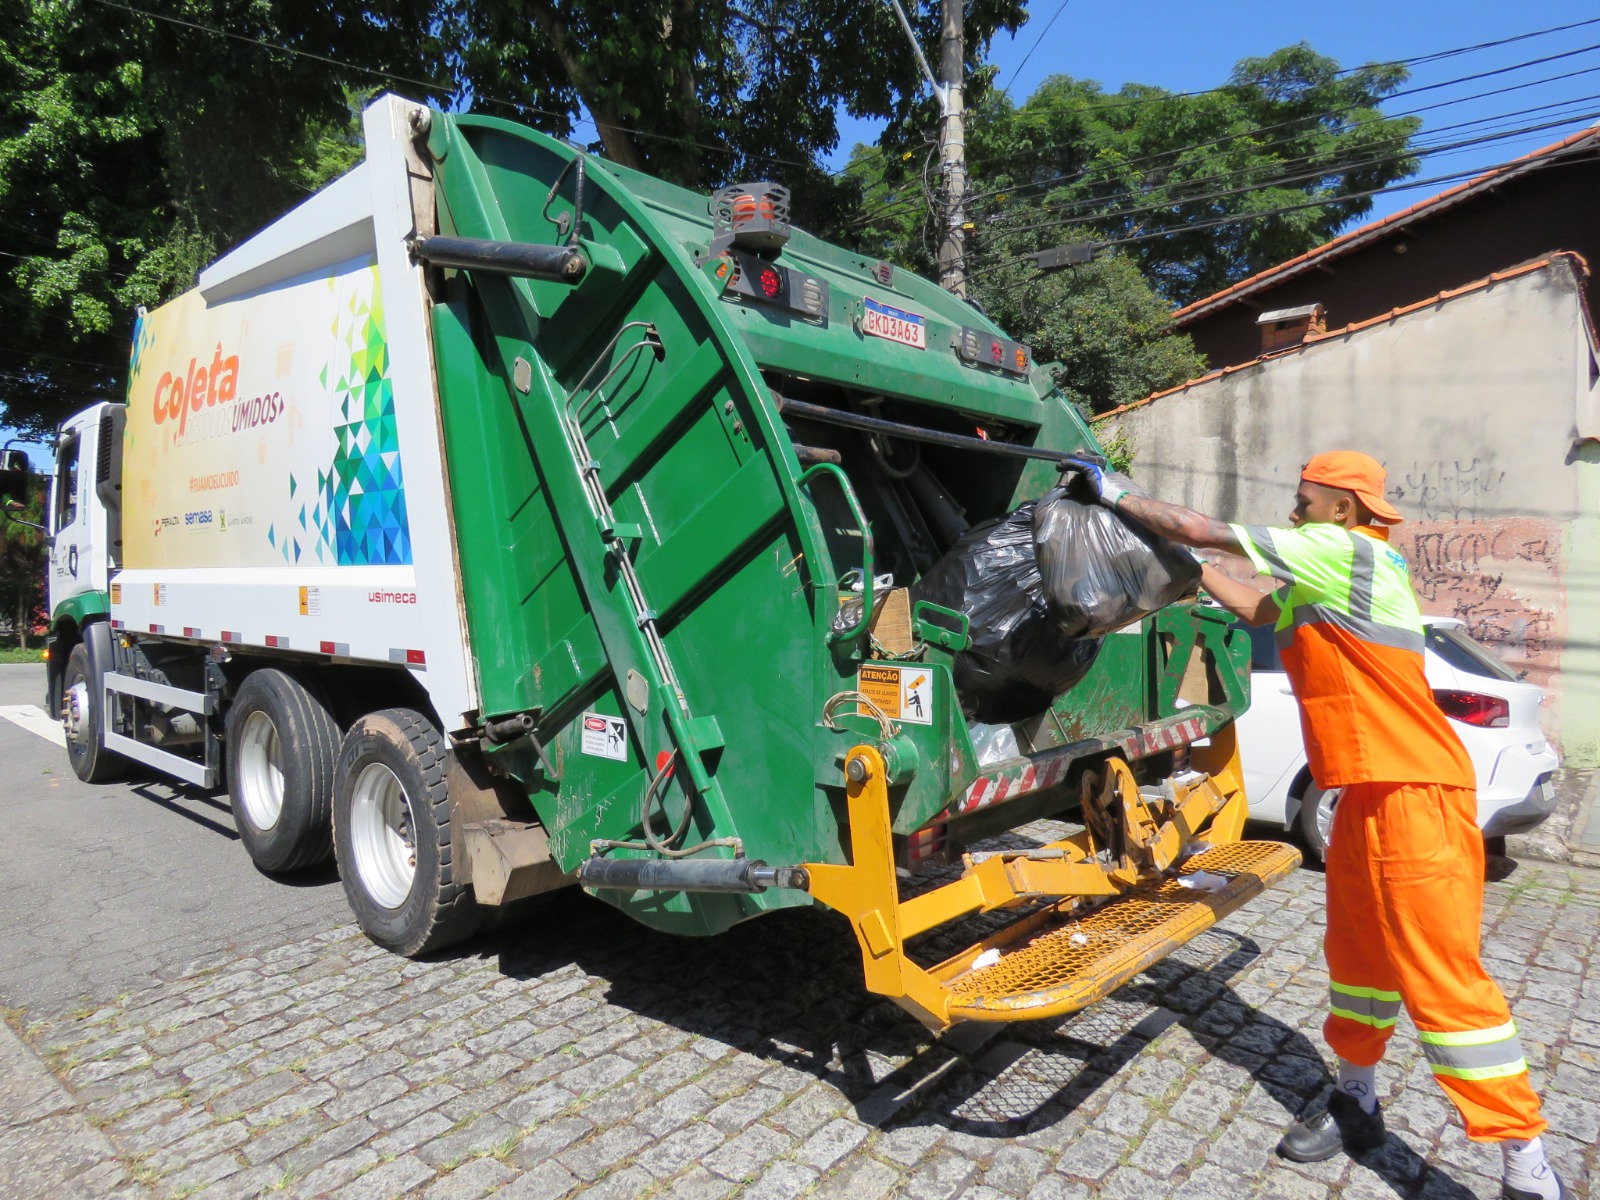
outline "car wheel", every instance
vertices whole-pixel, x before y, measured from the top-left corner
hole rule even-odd
[[[1330,842],[1335,808],[1342,792],[1341,788],[1324,789],[1310,781],[1302,795],[1296,822],[1301,837],[1308,851],[1319,863],[1326,860],[1327,849]]]

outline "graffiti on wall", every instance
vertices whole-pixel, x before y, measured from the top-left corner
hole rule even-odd
[[[1418,513],[1422,521],[1460,521],[1475,522],[1494,511],[1499,491],[1505,481],[1505,472],[1494,467],[1492,463],[1474,457],[1469,459],[1415,461],[1403,472],[1398,472],[1389,478],[1389,494],[1392,500]]]
[[[1529,680],[1547,686],[1560,664],[1563,631],[1555,605],[1559,603],[1562,538],[1557,522],[1544,518],[1439,519],[1435,518],[1401,524],[1394,537],[1395,546],[1410,560],[1414,583],[1425,612],[1462,618],[1473,637],[1491,647],[1513,669],[1526,670]]]

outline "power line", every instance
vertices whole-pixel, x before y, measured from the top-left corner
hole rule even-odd
[[[1411,157],[1424,158],[1455,152],[1491,141],[1542,131],[1600,115],[1594,111],[1570,112],[1536,124],[1507,129],[1502,125],[1477,137],[1439,142],[1436,136],[1455,130],[1464,130],[1558,109],[1569,109],[1579,105],[1591,105],[1600,98],[1600,94],[1591,94],[1439,127],[1432,131],[1433,139],[1412,141],[1409,134],[1398,134],[1377,140],[1362,148],[1368,156],[1321,163],[1322,168],[1299,175],[1275,175],[1238,190],[1244,192],[1311,182]],[[1162,183],[1140,191],[1124,191],[1107,195],[1077,197],[1052,206],[1058,213],[1087,212],[1093,208],[1155,195],[1170,184]],[[1216,188],[1233,180],[1248,179],[1260,167],[1248,166],[1238,170],[1181,181],[1191,186]],[[1169,195],[1161,206],[1176,206],[1225,197],[1234,193],[1213,191],[1193,196]],[[1271,166],[1275,171],[1317,165],[1316,154],[1274,161]],[[1394,154],[1374,156],[1375,150],[1401,144]],[[1104,214],[1090,213],[1089,219],[1100,219]]]
[[[1311,208],[1326,207],[1419,188],[1466,181],[1515,165],[1513,160],[1487,170],[1475,168],[1334,197],[1281,206],[1271,209],[1227,216],[1170,229],[1157,230],[1094,243],[1098,249],[1105,249],[1261,220]],[[1017,255],[968,273],[970,278],[989,273],[1010,266],[1034,262],[1037,251]],[[1600,161],[1600,153],[1591,153],[1570,156],[1540,169]]]
[[[93,0],[104,6],[290,55],[297,56],[390,81],[413,84],[448,97],[459,95],[460,89],[453,83],[448,85],[362,65],[276,42],[137,7],[118,0]],[[650,132],[612,122],[606,124],[638,138],[678,144],[735,156],[741,152],[727,146],[671,135]],[[574,120],[573,114],[540,108],[530,104],[472,92],[472,98],[519,113],[529,113],[565,122]],[[768,158],[763,161],[807,169],[814,164],[779,158]],[[599,126],[592,118],[581,118],[595,125],[598,132]]]
[[[1122,209],[1010,227],[998,231],[1004,234],[1014,234],[1088,223],[1103,223],[1154,212],[1209,203],[1219,200],[1317,180],[1335,172],[1320,171],[1268,180],[1249,186]],[[1457,151],[1567,124],[1574,118],[1545,122],[1449,143],[1414,155],[1424,157]],[[1342,168],[1340,172],[1375,166],[1413,156],[1409,151],[1357,161]],[[1600,111],[1590,111],[1579,120],[1600,118]],[[1337,197],[1319,202],[1328,203],[1345,197]]]
[[[1012,74],[1010,83],[1014,83],[1048,33],[1067,6],[1070,0],[1062,0],[1042,30],[1032,46]],[[1008,94],[1010,84],[1000,90]]]
[[[1507,66],[1412,88],[1395,90],[1376,103],[1387,103],[1395,99],[1499,75],[1600,49],[1600,42],[1589,46],[1528,60]],[[1097,115],[1123,108],[1135,107],[1240,90],[1241,85],[1230,83],[1213,88],[1189,92],[1169,93],[1126,100],[1094,104],[1089,111]],[[1441,52],[1422,57],[1429,62],[1545,34],[1563,31],[1600,22],[1600,17],[1585,21],[1539,31],[1493,42]],[[1211,143],[1201,143],[1196,148],[1217,144],[1305,121],[1315,121],[1369,106],[1358,104],[1338,109],[1328,110],[1302,118],[1226,136]],[[1340,70],[1336,75],[1347,75],[1376,68],[1407,65],[1413,60],[1396,61]],[[1028,151],[1028,157],[1034,157],[1064,148],[1062,144],[1047,143]],[[974,199],[980,199],[995,192],[975,194]],[[1480,95],[1495,95],[1497,90],[1492,89]],[[1018,185],[1022,187],[1037,187],[1041,183]],[[985,160],[979,159],[979,167],[985,165]],[[1466,98],[1448,103],[1465,102]],[[1427,111],[1427,107],[1413,111]]]
[[[1223,146],[1235,141],[1302,124],[1310,126],[1317,122],[1368,107],[1362,104],[1354,104],[1221,136],[1210,140],[1122,161],[1116,165],[1123,167],[1140,165],[1178,156],[1196,150]],[[1390,114],[1383,114],[1385,120],[1395,120],[1548,83],[1552,83],[1600,71],[1599,65],[1508,86],[1490,89]],[[1012,187],[974,194],[975,200],[1049,186],[1083,177],[1092,172],[1097,164],[1091,164],[1080,171],[1064,173],[1038,181],[1022,182]],[[1257,149],[1268,149],[1298,140],[1298,135],[1291,135],[1265,144]],[[1429,86],[1445,86],[1474,78],[1469,76]],[[1379,102],[1383,103],[1402,93],[1395,93]]]
[[[1090,179],[1098,171],[1121,170],[1178,158],[1193,151],[1220,146],[1261,134],[1304,124],[1308,125],[1361,108],[1366,105],[1351,105],[1246,130],[1109,164],[1096,161],[1075,172],[1065,172],[1034,181],[1022,181],[1007,187],[973,194],[972,200],[980,201],[993,197],[1004,197],[1007,201],[1033,191]],[[1394,120],[1544,84],[1556,82],[1600,71],[1600,66],[1593,66],[1508,86],[1490,89],[1389,115],[1385,119]],[[915,201],[909,197],[888,202],[856,219],[852,224],[858,227]],[[1259,152],[1299,141],[1299,134],[1291,134],[1255,148]],[[1432,86],[1443,86],[1473,78],[1469,76]]]

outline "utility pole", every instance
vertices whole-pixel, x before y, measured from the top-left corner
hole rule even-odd
[[[966,183],[963,80],[964,68],[964,0],[942,0],[940,80],[943,89],[940,131],[940,158],[944,198],[942,230],[938,254],[939,282],[942,287],[960,297],[966,298]]]

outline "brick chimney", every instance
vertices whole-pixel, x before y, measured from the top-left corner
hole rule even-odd
[[[1299,307],[1263,312],[1255,320],[1262,332],[1261,354],[1265,354],[1299,345],[1309,337],[1320,335],[1325,332],[1325,310],[1321,304],[1315,303]]]

